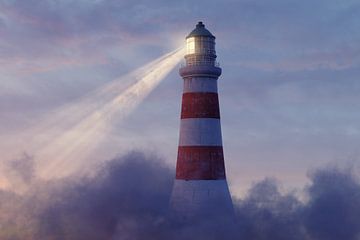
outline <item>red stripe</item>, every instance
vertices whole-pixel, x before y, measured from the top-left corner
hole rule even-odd
[[[218,98],[218,94],[209,92],[190,92],[188,93],[183,93],[182,104],[181,119],[190,118],[215,118],[220,119],[219,103]]]
[[[212,180],[225,179],[225,168],[224,163],[223,150],[222,146],[179,146],[178,151],[178,155],[176,171],[176,179],[191,180]]]

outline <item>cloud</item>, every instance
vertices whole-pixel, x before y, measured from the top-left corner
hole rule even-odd
[[[79,179],[69,179],[47,182],[34,183],[29,191],[22,195],[17,195],[9,191],[1,191],[1,212],[0,216],[1,222],[0,235],[2,239],[109,239],[115,233],[117,228],[125,228],[128,232],[133,220],[137,230],[145,222],[150,223],[154,220],[163,218],[167,210],[167,203],[172,184],[173,173],[154,155],[147,156],[139,152],[134,152],[110,162],[105,166],[99,167],[96,177]]]
[[[336,70],[342,70],[352,68],[358,66],[360,61],[359,54],[359,49],[353,48],[341,48],[339,49],[333,49],[327,52],[316,51],[312,51],[311,53],[302,54],[298,56],[294,56],[290,58],[284,59],[274,62],[266,62],[260,60],[254,61],[246,61],[237,63],[237,65],[246,68],[252,68],[265,71],[307,71],[327,69]]]
[[[2,57],[13,63],[29,60],[38,60],[41,65],[46,63],[43,58],[60,62],[58,69],[64,64],[71,64],[83,61],[82,65],[89,65],[89,60],[92,60],[93,64],[102,64],[109,56],[110,51],[120,46],[124,53],[127,47],[142,44],[156,44],[160,46],[159,38],[154,38],[161,29],[157,26],[150,24],[152,18],[156,18],[161,13],[151,14],[156,10],[141,4],[122,3],[118,1],[62,1],[58,2],[50,1],[9,1],[1,3],[0,13],[3,17],[3,31],[0,44],[3,48]],[[44,68],[44,72],[53,69]]]
[[[187,223],[179,223],[168,218],[168,204],[174,176],[173,170],[167,167],[157,155],[140,152],[131,152],[100,167],[94,176],[85,178],[70,178],[45,182],[33,182],[29,191],[22,195],[4,190],[0,192],[1,203],[0,208],[0,239],[120,239],[148,239],[150,235],[152,239],[226,239],[254,239],[263,240],[300,239],[304,240],[341,239],[355,240],[359,235],[359,223],[360,185],[358,180],[349,170],[330,169],[326,168],[314,172],[311,176],[311,182],[306,191],[307,202],[300,201],[293,193],[281,193],[277,182],[272,179],[266,179],[255,184],[243,199],[234,200],[236,212],[236,219],[227,222],[222,220],[221,215],[212,219],[206,218]]]
[[[264,179],[264,180],[254,185],[249,191],[245,199],[241,200],[236,204],[238,215],[238,228],[242,236],[246,239],[275,239],[273,240],[288,239],[292,240],[299,239],[308,239],[303,229],[301,214],[302,204],[293,194],[281,194],[277,183],[272,179]]]
[[[29,60],[39,60],[33,64],[46,65],[38,68],[29,67],[28,71],[49,71],[83,61],[83,65],[104,63],[109,57],[109,52],[120,47],[123,55],[130,46],[134,52],[141,45],[155,46],[160,50],[165,46],[169,47],[172,38],[180,32],[184,34],[200,19],[211,25],[215,32],[219,35],[224,49],[228,49],[240,59],[243,66],[251,65],[259,61],[258,67],[262,67],[266,70],[275,63],[275,67],[283,70],[292,69],[342,68],[349,65],[349,59],[342,59],[340,64],[336,53],[344,48],[355,48],[357,44],[359,23],[355,17],[360,7],[354,2],[340,4],[336,1],[301,2],[278,0],[270,2],[228,1],[222,4],[212,3],[194,3],[190,1],[171,3],[159,0],[149,3],[142,1],[25,1],[14,0],[1,2],[2,36],[0,44],[4,50],[0,53],[8,63],[8,68],[14,63]],[[42,58],[53,60],[50,68]],[[307,55],[316,55],[313,60]],[[223,11],[228,13],[224,19]]]
[[[360,214],[360,186],[358,181],[350,170],[340,172],[336,169],[324,169],[316,172],[312,177],[312,184],[308,190],[310,200],[304,209],[305,221],[305,226],[309,233],[317,239],[345,239],[354,240],[359,238],[360,234],[359,230],[360,226],[359,218]]]

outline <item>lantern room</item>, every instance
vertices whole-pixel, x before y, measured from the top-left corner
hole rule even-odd
[[[215,44],[215,37],[207,30],[202,22],[199,22],[196,27],[186,38],[186,53],[185,57],[186,61],[186,65],[209,65],[214,66],[216,57]]]

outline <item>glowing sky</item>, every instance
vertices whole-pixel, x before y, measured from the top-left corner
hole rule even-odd
[[[14,138],[54,110],[79,99],[95,89],[171,51],[185,43],[184,37],[194,28],[197,21],[203,21],[208,29],[216,36],[218,60],[224,70],[219,82],[220,100],[225,158],[228,177],[234,192],[241,192],[253,181],[268,176],[277,177],[288,186],[303,186],[308,170],[328,164],[351,165],[358,166],[360,135],[360,78],[360,2],[351,0],[343,1],[338,0],[300,1],[284,0],[262,1],[247,0],[227,1],[174,1],[82,0],[74,1],[26,0],[20,1],[0,0],[0,148],[3,157],[17,149],[20,154],[24,151],[9,143],[9,138]],[[182,79],[174,70],[145,100],[134,113],[116,126],[106,140],[105,147],[97,151],[97,158],[109,158],[116,154],[135,148],[154,151],[165,157],[169,165],[175,166],[177,147]]]

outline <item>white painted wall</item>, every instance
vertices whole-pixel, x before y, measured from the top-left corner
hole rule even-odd
[[[220,119],[206,118],[189,118],[185,119],[181,119],[180,130],[179,142],[179,146],[222,146],[222,142],[221,129]]]
[[[226,180],[181,180],[175,179],[171,200],[170,203],[171,212],[178,217],[183,218],[190,218],[202,214],[207,214],[211,215],[211,213],[219,212],[232,215],[233,211],[233,207],[228,185]]]
[[[184,93],[193,92],[210,92],[217,93],[218,89],[217,88],[217,79],[204,77],[191,77],[193,78],[188,78],[184,80],[184,86],[183,91]]]

